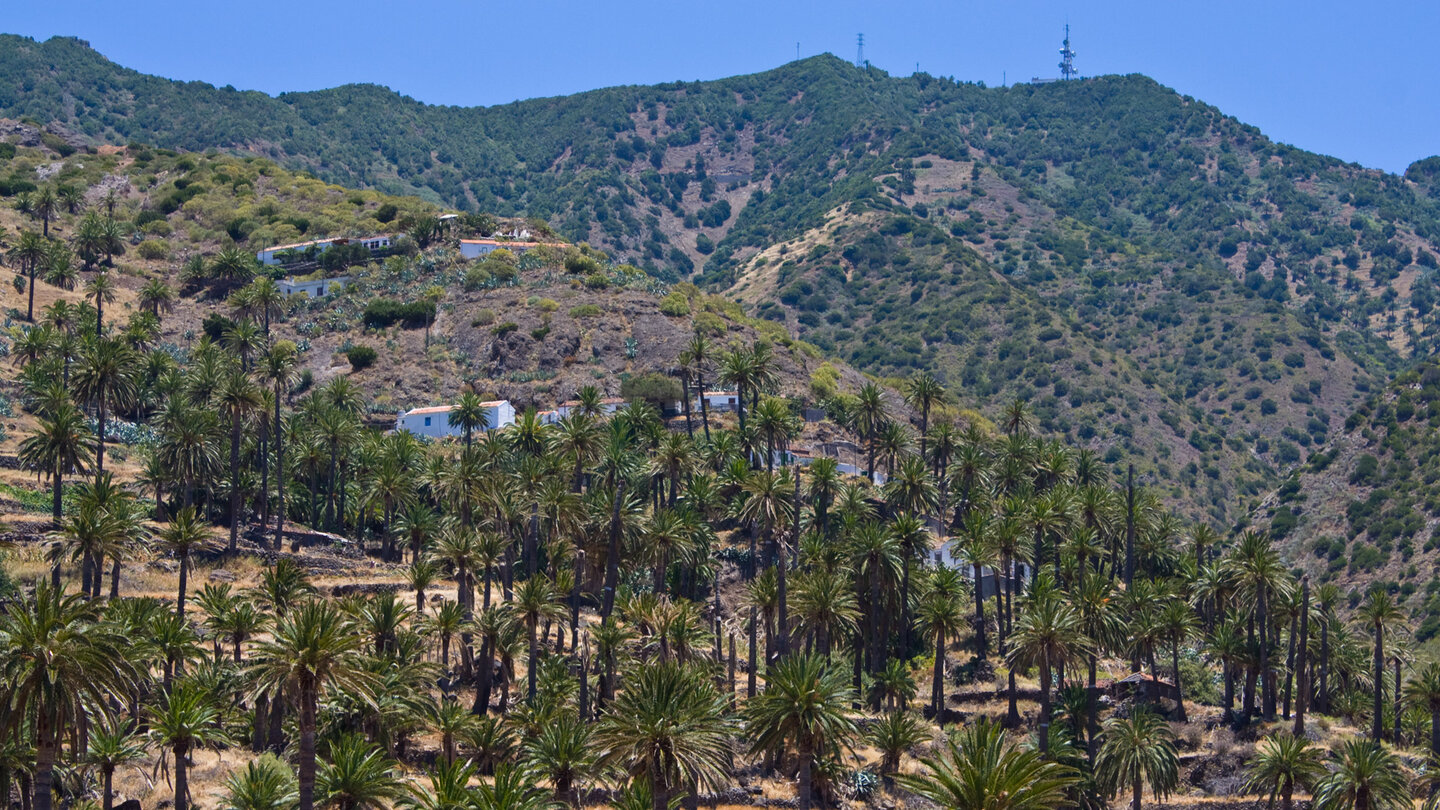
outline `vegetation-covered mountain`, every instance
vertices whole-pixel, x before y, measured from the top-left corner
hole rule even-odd
[[[701,285],[745,301],[760,315],[868,372],[898,376],[933,369],[971,406],[1023,397],[1033,402],[1041,428],[1111,456],[1124,454],[1189,513],[1229,520],[1242,500],[1262,493],[1341,426],[1351,410],[1415,356],[1435,348],[1436,199],[1431,162],[1422,161],[1403,179],[1278,144],[1221,111],[1137,76],[994,89],[925,75],[900,78],[820,56],[763,73],[707,82],[616,88],[481,109],[427,106],[371,85],[269,96],[150,77],[116,66],[77,40],[0,39],[0,115],[32,118],[81,143],[145,142],[175,148],[220,148],[264,155],[330,180],[418,194],[464,209],[544,218],[563,234],[672,281],[696,271]]]

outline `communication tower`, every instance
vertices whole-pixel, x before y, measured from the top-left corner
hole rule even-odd
[[[857,49],[856,66],[861,68],[865,67],[866,64],[864,56],[864,37],[863,33],[857,34]]]
[[[1068,22],[1065,26],[1065,35],[1060,53],[1062,58],[1059,66],[1062,80],[1068,80],[1074,78],[1078,78],[1079,74],[1074,65],[1074,60],[1077,53],[1071,48]]]

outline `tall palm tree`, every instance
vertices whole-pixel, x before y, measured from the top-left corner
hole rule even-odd
[[[596,727],[596,741],[602,765],[619,768],[647,784],[652,794],[652,810],[668,810],[674,790],[691,784],[707,790],[720,786],[728,777],[730,753],[727,700],[717,691],[706,672],[678,662],[660,662],[639,668],[627,678],[626,687],[610,705]]]
[[[1373,640],[1373,658],[1374,674],[1373,678],[1372,739],[1377,741],[1383,739],[1383,718],[1382,713],[1385,673],[1385,631],[1404,620],[1404,613],[1383,587],[1373,587],[1357,612],[1357,617],[1370,632]]]
[[[859,439],[867,448],[867,474],[873,484],[876,476],[875,459],[878,447],[877,440],[888,418],[887,410],[882,389],[875,383],[867,382],[858,390],[855,414],[855,429]]]
[[[269,639],[258,644],[248,670],[249,677],[261,688],[275,695],[288,694],[298,710],[299,743],[298,748],[298,810],[313,810],[315,792],[317,711],[322,695],[333,689],[365,697],[372,691],[373,676],[365,669],[357,653],[361,644],[361,635],[355,631],[354,622],[333,603],[323,600],[308,600],[277,620]]]
[[[32,597],[12,601],[0,616],[0,683],[4,686],[1,716],[8,734],[29,736],[35,748],[32,810],[51,810],[54,768],[66,730],[82,722],[87,714],[98,720],[108,717],[113,695],[128,694],[137,681],[137,674],[126,654],[132,644],[109,625],[100,622],[99,605],[40,581]]]
[[[1430,662],[1414,673],[1404,687],[1404,697],[1411,703],[1424,707],[1430,717],[1430,744],[1432,757],[1440,762],[1440,663]]]
[[[1159,802],[1179,783],[1178,759],[1171,729],[1165,720],[1148,709],[1139,708],[1129,717],[1113,717],[1106,722],[1096,764],[1096,771],[1100,786],[1112,796],[1124,787],[1131,790],[1131,810],[1140,810],[1143,788],[1147,785]]]
[[[85,286],[85,297],[94,301],[96,312],[96,338],[102,336],[104,304],[115,301],[116,289],[115,283],[110,277],[107,271],[98,272]]]
[[[684,353],[692,365],[695,382],[695,388],[699,394],[699,398],[703,429],[706,441],[709,442],[711,437],[708,413],[708,399],[705,395],[705,380],[710,369],[712,347],[709,340],[697,329],[692,335],[686,346]]]
[[[48,255],[47,239],[31,231],[22,231],[15,245],[10,251],[10,257],[17,262],[21,270],[28,278],[28,288],[29,300],[26,320],[33,323],[34,294],[35,282],[38,270]]]
[[[209,532],[203,521],[197,515],[193,508],[187,507],[179,511],[170,523],[163,528],[158,535],[161,546],[175,556],[179,563],[176,615],[183,619],[185,613],[186,593],[190,559],[194,552],[205,547],[210,539]]]
[[[1037,575],[1033,596],[1023,608],[1010,639],[1009,665],[1013,668],[1035,666],[1039,669],[1040,689],[1040,707],[1038,741],[1041,754],[1048,753],[1052,709],[1051,696],[1052,675],[1056,668],[1086,660],[1091,642],[1083,634],[1083,619],[1069,599],[1046,582],[1048,575]]]
[[[230,525],[227,551],[232,554],[237,551],[238,531],[241,515],[240,458],[241,435],[247,421],[264,406],[260,390],[246,374],[237,369],[226,376],[216,394],[216,404],[220,415],[230,425]]]
[[[277,501],[274,549],[278,551],[282,544],[285,515],[285,503],[284,424],[281,413],[281,402],[297,379],[298,347],[293,341],[279,340],[273,343],[262,359],[259,375],[260,379],[272,387],[274,409],[271,434],[273,438],[275,450],[276,490]]]
[[[765,690],[747,702],[744,710],[745,734],[751,741],[751,753],[784,753],[794,748],[799,766],[799,807],[803,810],[811,808],[813,771],[817,758],[831,749],[847,745],[857,732],[857,726],[847,711],[853,695],[846,674],[816,655],[790,655],[767,670]]]
[[[943,725],[945,708],[944,691],[946,641],[966,625],[964,613],[960,606],[959,597],[963,589],[961,576],[958,570],[947,567],[941,567],[934,570],[931,574],[917,611],[916,625],[929,637],[934,639],[934,653],[935,657],[931,701],[932,711],[936,722]]]
[[[196,682],[183,679],[162,696],[160,703],[150,712],[151,735],[157,745],[169,751],[173,756],[174,778],[174,810],[187,810],[190,804],[188,777],[191,753],[200,748],[214,747],[230,741],[221,723],[222,714],[211,692]]]
[[[68,291],[75,289],[79,276],[79,272],[75,265],[74,254],[66,243],[57,240],[50,243],[43,263],[45,268],[44,280],[51,285]]]
[[[383,750],[359,735],[345,734],[329,745],[329,760],[321,764],[316,779],[316,789],[318,800],[322,806],[336,810],[384,810],[405,795],[405,783]]]
[[[1199,629],[1198,622],[1190,605],[1180,599],[1170,599],[1157,616],[1161,638],[1170,644],[1172,671],[1176,690],[1177,720],[1182,723],[1188,722],[1182,689],[1182,681],[1179,665],[1179,649],[1195,636]]]
[[[927,447],[931,410],[938,403],[942,401],[946,393],[944,385],[929,372],[918,372],[905,382],[905,402],[920,411],[921,418],[920,431],[920,454],[923,459],[928,458]]]
[[[1399,810],[1413,806],[1408,784],[1399,759],[1382,741],[1349,736],[1330,756],[1331,772],[1317,784],[1313,794],[1313,806],[1319,810]]]
[[[54,218],[60,207],[54,186],[47,185],[40,188],[32,199],[30,213],[42,222],[42,235],[48,239],[48,228],[50,221]]]
[[[98,338],[86,346],[72,381],[77,396],[96,406],[96,473],[103,472],[106,418],[111,409],[130,407],[139,395],[139,355],[122,340]]]
[[[1245,788],[1246,792],[1269,793],[1268,806],[1273,807],[1277,794],[1281,801],[1281,810],[1291,810],[1293,803],[1293,792],[1297,786],[1311,788],[1324,772],[1323,750],[1310,745],[1307,739],[1282,732],[1263,740],[1256,745],[1255,756],[1249,766]]]
[[[938,755],[921,759],[922,773],[896,777],[903,787],[947,810],[968,810],[972,808],[1003,808],[1007,810],[1048,810],[1066,805],[1069,791],[1079,782],[1079,775],[1070,768],[1047,760],[1037,752],[1018,749],[1008,742],[1003,728],[983,717],[979,721],[948,737]]]
[[[89,430],[83,413],[67,398],[50,410],[49,416],[41,416],[35,432],[21,443],[18,456],[23,466],[50,480],[52,485],[52,517],[57,521],[61,520],[63,480],[65,473],[86,471],[94,459],[91,447],[93,437]]]
[[[539,669],[539,649],[537,633],[539,624],[542,620],[547,622],[561,620],[565,615],[564,605],[557,601],[553,584],[544,576],[535,575],[527,578],[516,586],[511,604],[512,608],[524,624],[528,635],[527,678],[527,697],[533,701],[536,693]]]

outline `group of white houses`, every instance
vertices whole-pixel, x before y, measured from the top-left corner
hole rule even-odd
[[[459,239],[459,247],[462,256],[467,259],[478,259],[502,248],[518,253],[531,249],[544,246],[559,248],[563,249],[570,246],[563,243],[534,242],[518,241],[506,241],[484,238],[478,239]]]
[[[393,237],[389,235],[375,235],[364,237],[330,237],[298,243],[268,247],[257,252],[255,257],[262,265],[273,266],[314,259],[334,246],[355,243],[362,245],[373,253],[388,249],[393,245]]]
[[[444,405],[430,407],[416,408],[398,415],[396,423],[396,431],[407,431],[418,436],[435,439],[452,436],[461,436],[464,432],[462,426],[450,424],[450,413],[454,406]],[[515,408],[508,399],[483,402],[486,430],[494,430],[503,428],[515,423],[516,417]]]

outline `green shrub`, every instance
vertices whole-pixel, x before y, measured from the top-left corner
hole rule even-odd
[[[162,260],[169,256],[169,249],[167,243],[160,239],[148,239],[141,242],[136,249],[141,258],[149,260]]]
[[[471,323],[471,328],[479,328],[491,325],[495,320],[495,314],[492,309],[484,308],[477,312]]]
[[[394,220],[398,213],[397,207],[392,203],[385,203],[376,210],[375,219],[382,223],[388,223]]]
[[[605,277],[597,272],[587,276],[584,281],[587,288],[598,290],[602,290],[608,288],[610,281]]]
[[[667,375],[652,372],[635,375],[622,380],[620,396],[628,401],[643,400],[660,408],[667,406],[681,399],[682,395],[680,384],[676,379]]]
[[[592,317],[596,317],[602,314],[601,308],[592,304],[584,304],[572,308],[569,312],[571,318],[578,319]]]
[[[548,313],[557,311],[559,306],[557,302],[549,298],[541,298],[531,304],[542,312]]]
[[[683,317],[692,314],[688,299],[682,294],[678,292],[671,292],[662,299],[659,308],[664,315],[675,317]]]
[[[372,347],[364,345],[356,345],[348,349],[345,354],[353,370],[359,371],[372,366],[378,357],[378,352]]]
[[[405,328],[423,328],[434,320],[436,308],[433,301],[424,301],[402,302],[390,299],[374,299],[367,305],[363,315],[363,320],[366,326],[372,328],[385,328],[398,322]]]
[[[518,329],[518,324],[512,321],[508,321],[497,325],[491,331],[497,336],[502,336]]]

